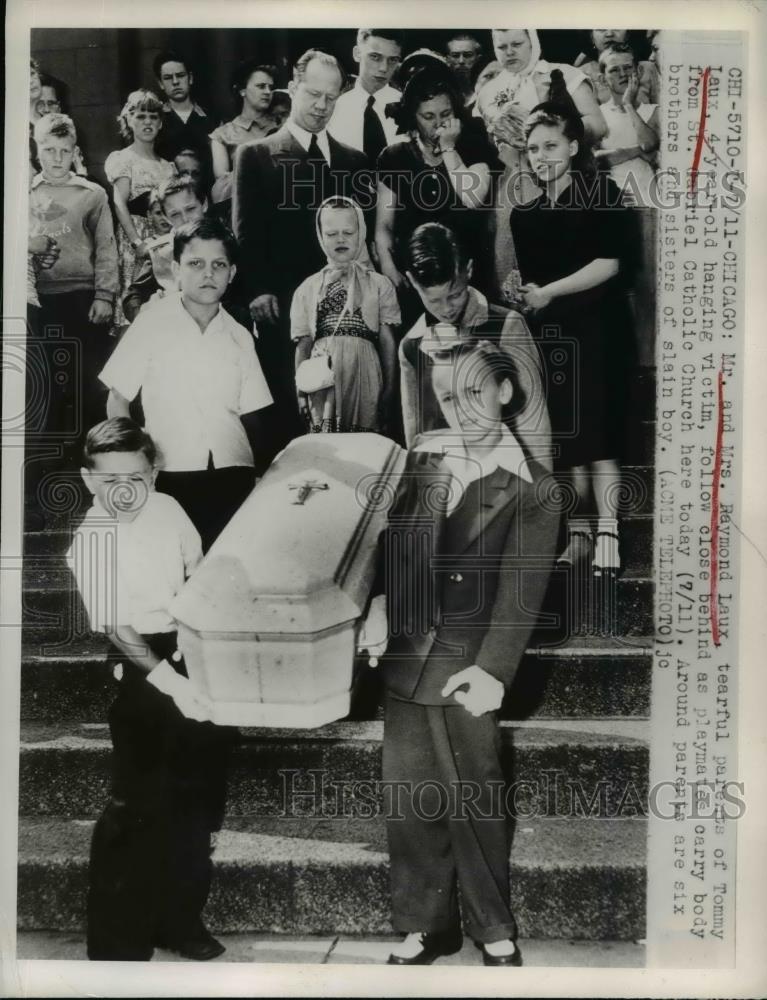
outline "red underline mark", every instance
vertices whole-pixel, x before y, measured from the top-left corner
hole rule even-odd
[[[705,122],[707,113],[708,91],[708,87],[710,72],[710,67],[706,67],[702,74],[701,80],[702,84],[701,106],[698,130],[690,177],[690,185],[689,194],[695,193],[700,160],[701,158],[705,134]]]
[[[717,419],[715,453],[712,477],[712,494],[710,527],[711,547],[711,580],[709,600],[709,608],[711,624],[712,639],[715,646],[720,646],[720,636],[718,606],[718,547],[720,503],[719,498],[719,481],[721,473],[724,424],[724,397],[723,388],[724,384],[723,371],[719,370],[717,378]]]

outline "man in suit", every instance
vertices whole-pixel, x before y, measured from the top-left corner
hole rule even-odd
[[[393,925],[408,936],[391,953],[388,964],[427,964],[462,947],[456,888],[460,884],[465,930],[481,948],[484,965],[521,965],[515,922],[509,906],[508,837],[496,715],[525,650],[543,599],[553,562],[559,516],[540,488],[548,472],[526,456],[501,417],[518,387],[514,360],[487,342],[461,344],[434,362],[432,384],[450,431],[433,431],[415,439],[383,539],[382,568],[387,596],[389,645],[381,666],[386,689],[383,762],[384,790],[392,795],[386,813],[391,864]]]
[[[326,262],[316,234],[316,212],[324,199],[335,194],[356,198],[365,209],[367,162],[364,153],[336,141],[326,129],[344,85],[344,73],[334,57],[312,48],[297,61],[289,88],[292,104],[289,120],[276,133],[238,148],[234,163],[233,194],[233,228],[241,249],[238,289],[258,327],[258,353],[274,398],[285,443],[301,431],[294,380],[294,361],[289,328],[290,303],[294,291],[304,279],[322,268]]]

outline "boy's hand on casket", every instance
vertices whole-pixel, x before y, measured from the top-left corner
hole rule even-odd
[[[192,681],[176,672],[167,660],[162,660],[147,676],[147,681],[163,693],[171,697],[178,709],[186,718],[201,722],[210,720],[212,715],[210,703],[206,696],[200,691]]]
[[[463,705],[473,716],[478,717],[488,712],[499,709],[503,700],[505,691],[503,683],[485,671],[477,665],[472,665],[452,675],[443,688],[441,693],[443,697],[448,697],[452,694],[457,702]],[[465,686],[468,690],[457,690]]]
[[[367,651],[369,655],[369,662],[371,667],[377,667],[379,657],[385,653],[388,642],[388,624],[386,604],[386,598],[384,594],[379,594],[371,600],[369,611],[361,629],[358,641],[358,651]]]

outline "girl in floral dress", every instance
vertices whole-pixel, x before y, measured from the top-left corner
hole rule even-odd
[[[117,230],[118,249],[120,261],[120,289],[116,302],[114,323],[118,327],[127,323],[122,308],[122,300],[132,280],[136,264],[149,254],[144,240],[156,235],[148,210],[150,191],[175,173],[173,165],[158,156],[155,151],[155,142],[161,127],[162,103],[156,95],[146,90],[138,90],[131,93],[118,118],[121,136],[131,144],[109,154],[105,162],[105,173],[113,188],[115,211],[120,224]]]
[[[335,197],[324,201],[317,213],[317,237],[329,261],[325,268],[305,280],[295,292],[291,306],[291,337],[296,343],[296,367],[313,355],[328,354],[334,384],[305,395],[299,393],[299,403],[312,432],[384,431],[391,401],[396,361],[396,349],[392,328],[401,322],[395,289],[390,280],[373,269],[366,247],[366,231],[362,210],[351,199]]]

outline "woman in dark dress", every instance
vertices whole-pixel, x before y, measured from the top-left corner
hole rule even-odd
[[[474,264],[474,283],[484,290],[492,265],[487,238],[487,204],[491,186],[491,171],[501,169],[495,148],[489,139],[482,121],[467,115],[461,95],[447,67],[431,65],[416,72],[406,84],[401,100],[393,109],[401,132],[407,133],[408,139],[395,142],[381,152],[378,162],[378,193],[375,242],[381,270],[394,284],[402,298],[404,326],[416,319],[421,305],[404,278],[409,237],[420,224],[439,221],[456,233]]]
[[[522,293],[532,332],[541,350],[552,429],[556,469],[571,470],[578,495],[586,502],[592,493],[598,516],[596,538],[572,530],[564,561],[572,562],[593,551],[593,568],[596,575],[619,570],[617,508],[620,492],[619,458],[623,439],[627,373],[634,349],[625,290],[626,271],[632,245],[632,216],[622,204],[620,191],[608,176],[596,174],[586,145],[581,120],[567,105],[549,101],[535,108],[524,126],[528,156],[542,193],[511,213],[511,228],[523,282]]]

